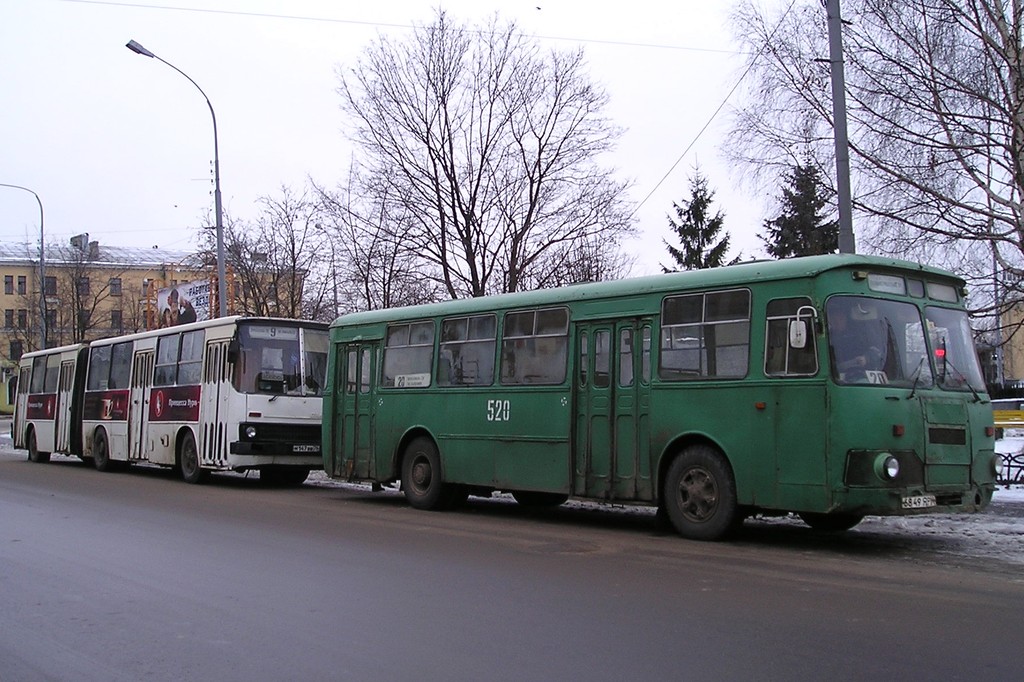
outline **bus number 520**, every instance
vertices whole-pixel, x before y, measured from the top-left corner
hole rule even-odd
[[[503,422],[509,420],[510,412],[510,400],[493,399],[487,401],[487,420],[491,422]]]

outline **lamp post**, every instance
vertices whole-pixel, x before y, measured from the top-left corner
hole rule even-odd
[[[134,40],[130,40],[125,46],[135,53],[156,59],[173,69],[186,78],[196,87],[205,99],[210,111],[213,122],[214,144],[214,178],[215,188],[214,192],[216,221],[217,261],[219,316],[223,317],[227,315],[226,277],[223,234],[222,207],[219,166],[219,155],[216,116],[210,100],[200,86],[189,76],[172,64],[161,58],[145,48]]]
[[[4,183],[0,183],[0,186],[22,190],[31,193],[35,198],[39,206],[40,218],[40,248],[39,269],[40,291],[40,349],[47,349],[46,311],[45,294],[45,263],[43,211],[43,206],[40,198],[36,192],[26,187]]]

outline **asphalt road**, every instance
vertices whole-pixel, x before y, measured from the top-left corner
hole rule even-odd
[[[218,475],[205,485],[188,486],[166,471],[139,467],[128,473],[102,474],[72,459],[34,465],[11,451],[0,453],[0,681],[48,680],[846,680],[888,679],[1019,680],[1024,583],[1014,567],[944,554],[933,539],[830,537],[801,528],[753,525],[731,544],[691,543],[659,529],[650,516],[572,508],[540,513],[497,501],[473,501],[460,513],[412,511],[398,496],[338,488],[262,489],[254,479]]]

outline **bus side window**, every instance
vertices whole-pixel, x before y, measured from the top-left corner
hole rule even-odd
[[[132,342],[114,344],[110,358],[110,379],[108,388],[113,389],[124,389],[129,388],[132,358]]]
[[[810,299],[805,297],[770,300],[767,306],[766,323],[765,360],[764,370],[766,376],[809,376],[817,373],[818,366],[813,331],[813,316],[809,314],[812,309]],[[807,342],[800,349],[790,343],[790,330],[793,323],[807,325]]]
[[[434,324],[431,320],[404,324],[392,325],[388,327],[384,352],[381,385],[388,387],[425,387],[430,385],[431,369],[433,362],[434,334]]]
[[[173,385],[177,378],[177,369],[180,334],[172,334],[160,338],[158,342],[155,373],[154,378],[154,386],[160,386]]]
[[[55,353],[48,356],[46,364],[44,388],[44,392],[49,393],[54,393],[57,391],[60,367],[60,353]]]
[[[553,308],[528,311],[509,312],[505,314],[501,358],[501,384],[506,385],[551,385],[562,384],[566,379],[568,356],[568,310],[564,308]]]
[[[357,355],[357,351],[353,349],[348,351],[347,356],[347,367],[345,387],[345,392],[349,394],[354,394],[356,391]]]
[[[360,394],[364,395],[370,393],[371,373],[371,352],[368,348],[362,350],[362,363],[360,377]]]
[[[661,378],[667,380],[682,380],[744,377],[748,370],[750,345],[751,294],[746,288],[666,297],[662,305],[662,321],[659,372]]]
[[[30,392],[34,394],[42,393],[45,385],[46,361],[45,356],[40,356],[33,359],[32,364],[32,372],[30,386]]]
[[[87,390],[92,391],[107,390],[108,388],[111,359],[111,345],[91,347],[87,381]]]

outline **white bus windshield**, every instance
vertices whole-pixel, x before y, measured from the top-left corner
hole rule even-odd
[[[239,324],[238,341],[239,347],[234,372],[236,388],[242,393],[321,396],[326,376],[328,337],[327,331],[287,325],[255,322]]]

